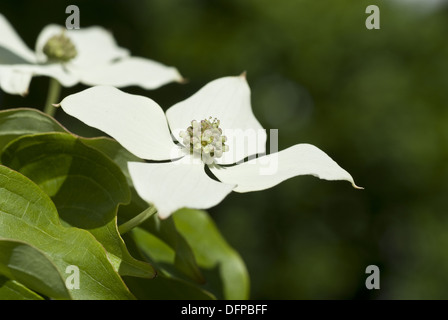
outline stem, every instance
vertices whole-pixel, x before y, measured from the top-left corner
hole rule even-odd
[[[45,113],[51,116],[54,116],[56,109],[52,104],[54,103],[58,103],[58,101],[60,94],[61,90],[61,86],[59,82],[55,79],[54,78],[50,78],[49,88],[45,105],[44,110]]]
[[[129,231],[142,223],[158,211],[157,210],[153,205],[133,218],[122,224],[118,227],[119,234],[123,234]]]

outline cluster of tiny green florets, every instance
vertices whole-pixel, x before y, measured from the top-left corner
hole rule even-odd
[[[215,158],[220,158],[224,152],[228,151],[229,147],[225,143],[227,140],[226,136],[222,135],[222,130],[220,127],[219,129],[220,121],[211,117],[207,120],[203,120],[199,121],[193,120],[186,131],[181,131],[179,135],[183,140],[185,146],[190,149],[190,153],[200,155],[202,160],[207,164],[212,164]]]
[[[68,62],[69,61],[77,56],[77,52],[76,48],[69,38],[68,38],[63,31],[61,34],[55,35],[50,38],[43,47],[43,51],[50,61]]]

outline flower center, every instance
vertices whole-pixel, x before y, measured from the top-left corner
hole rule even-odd
[[[207,164],[211,164],[214,162],[214,158],[220,158],[224,152],[228,152],[229,148],[225,143],[227,140],[226,136],[222,135],[222,130],[219,126],[220,122],[218,119],[210,117],[209,119],[198,121],[195,120],[191,121],[191,126],[188,127],[186,131],[181,131],[179,135],[183,140],[184,145],[190,150],[190,154],[200,155],[203,162]]]
[[[43,48],[43,53],[47,56],[49,60],[61,62],[67,62],[76,57],[77,53],[76,48],[69,38],[66,36],[64,30],[61,34],[53,36],[49,39]]]

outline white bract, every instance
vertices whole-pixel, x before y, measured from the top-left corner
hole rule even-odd
[[[6,93],[26,95],[32,76],[47,76],[57,79],[63,86],[68,87],[81,83],[91,86],[98,85],[108,85],[118,87],[135,85],[148,89],[154,89],[173,81],[180,82],[184,80],[176,68],[166,66],[158,62],[143,58],[130,56],[129,50],[118,47],[111,33],[99,26],[88,27],[77,30],[68,30],[64,27],[52,24],[45,27],[40,33],[36,41],[35,52],[29,49],[4,16],[0,13],[0,86]]]
[[[199,209],[207,209],[221,202],[231,191],[246,192],[261,190],[272,187],[287,179],[299,175],[313,175],[325,180],[347,180],[356,186],[351,175],[317,147],[307,144],[298,144],[277,153],[261,156],[243,163],[242,160],[255,154],[265,153],[266,133],[253,114],[250,101],[250,90],[244,75],[236,77],[225,77],[210,82],[191,97],[170,107],[165,114],[159,105],[149,98],[127,94],[113,87],[101,86],[91,88],[65,98],[61,103],[62,108],[69,114],[89,125],[103,131],[114,138],[133,154],[146,160],[167,161],[154,163],[128,162],[128,168],[136,190],[143,200],[155,205],[161,218],[166,218],[179,209],[185,207]],[[217,179],[211,178],[205,170],[206,165]],[[275,167],[267,174],[262,171],[267,167]],[[256,135],[247,135],[246,132],[256,132]],[[173,141],[172,134],[177,141]]]

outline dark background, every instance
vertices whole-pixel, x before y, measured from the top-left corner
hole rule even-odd
[[[251,88],[254,113],[265,129],[279,129],[279,150],[304,141],[318,146],[345,168],[365,190],[355,190],[346,182],[329,182],[306,176],[293,178],[269,190],[244,194],[232,193],[218,206],[209,210],[224,236],[245,260],[251,277],[251,299],[448,299],[448,218],[446,209],[448,189],[448,10],[445,5],[436,10],[417,10],[415,6],[395,5],[394,1],[312,0],[219,0],[47,1],[1,0],[0,9],[31,49],[41,29],[48,23],[65,24],[67,4],[76,4],[80,9],[81,28],[98,24],[111,30],[120,46],[130,49],[133,55],[150,58],[175,67],[190,81],[186,84],[170,84],[153,91],[130,87],[122,90],[151,97],[165,109],[190,95],[211,80],[245,71]],[[48,78],[35,77],[26,98],[0,94],[1,109],[23,106],[42,109],[48,86]],[[371,4],[377,4],[381,11],[381,30],[367,30],[365,8]],[[367,290],[365,268],[372,264],[379,266],[381,273],[381,290]],[[58,112],[56,118],[74,132],[89,136],[99,134]],[[63,89],[62,97],[87,88],[80,85]]]

